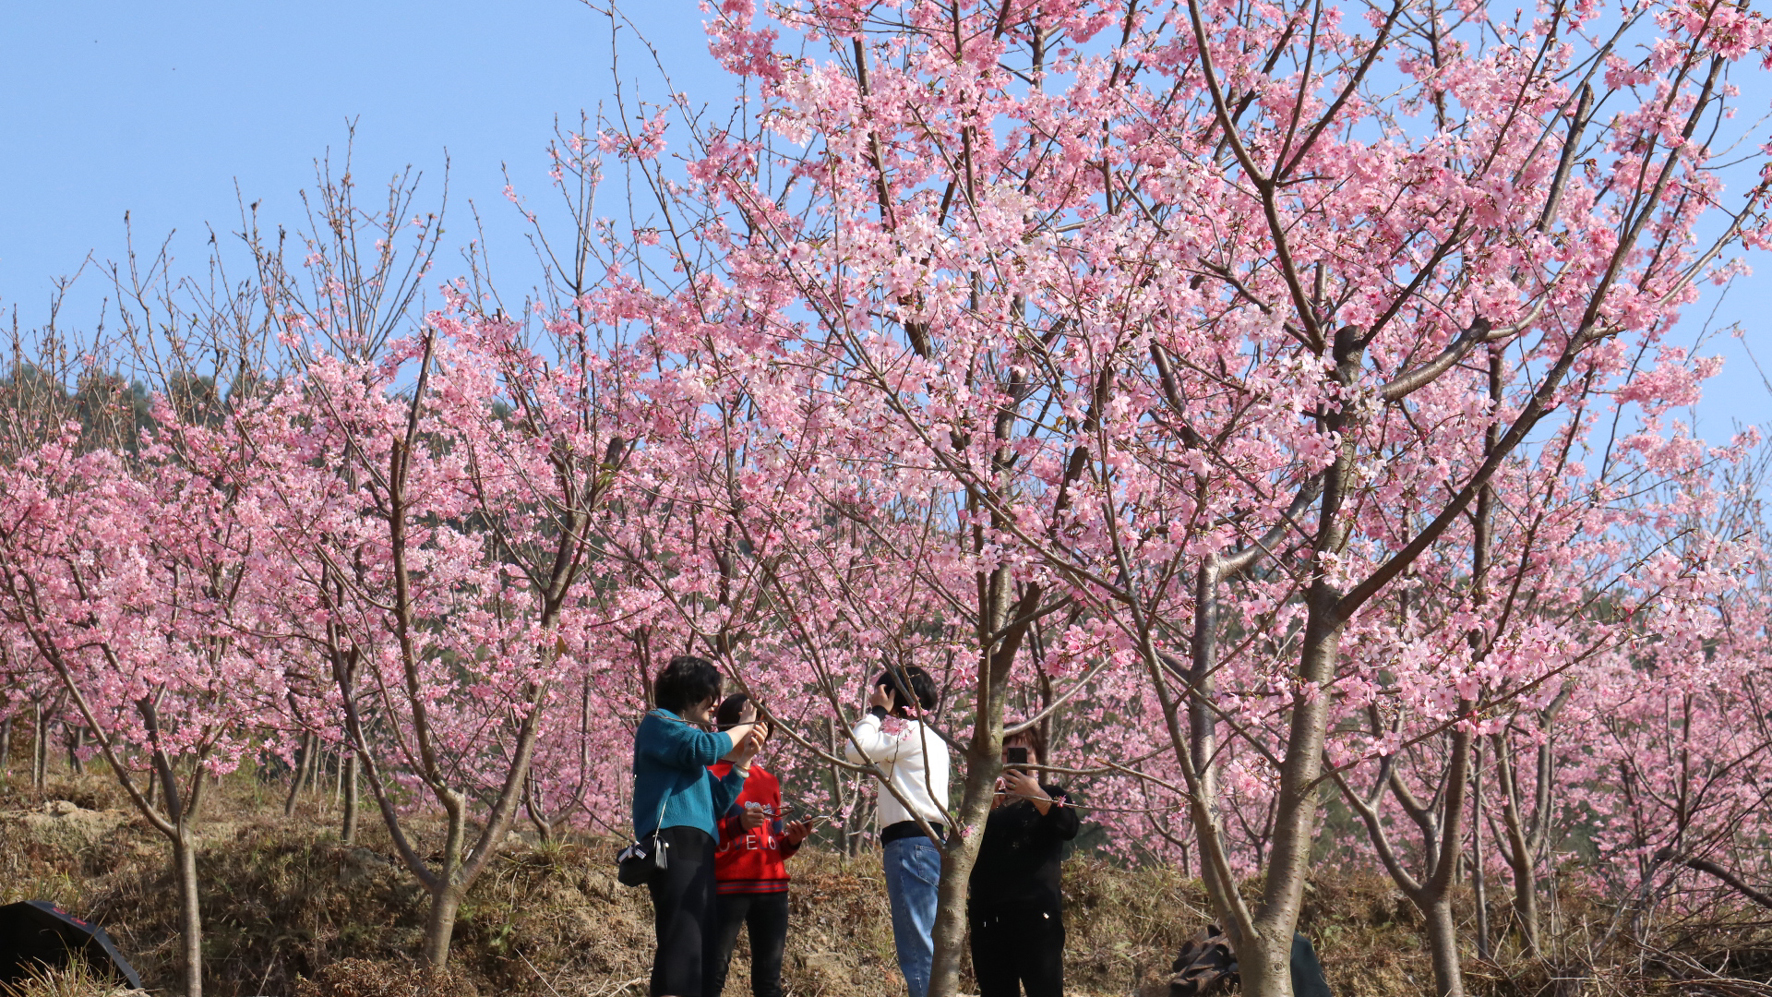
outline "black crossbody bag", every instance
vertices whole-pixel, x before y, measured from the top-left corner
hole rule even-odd
[[[668,867],[668,843],[662,840],[661,834],[662,828],[655,826],[654,831],[644,837],[636,839],[617,854],[618,881],[627,886],[636,887],[648,884]],[[665,805],[662,800],[657,823],[661,824]],[[663,800],[668,801],[668,793]]]
[[[652,882],[660,873],[668,868],[668,843],[661,838],[663,815],[672,791],[667,791],[661,798],[659,810],[654,829],[650,834],[637,838],[619,852],[616,858],[619,883],[631,887],[638,887]]]

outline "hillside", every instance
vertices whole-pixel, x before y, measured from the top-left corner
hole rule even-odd
[[[400,869],[380,825],[369,819],[356,847],[344,847],[314,800],[289,821],[277,816],[276,789],[240,779],[203,816],[207,992],[215,997],[289,994],[304,997],[415,997],[409,953],[419,944],[424,898]],[[455,936],[455,982],[434,992],[440,997],[495,994],[601,997],[643,993],[650,941],[650,908],[643,892],[621,887],[612,877],[611,841],[579,840],[555,844],[515,843],[469,898]],[[14,783],[0,789],[0,902],[47,898],[103,923],[153,988],[174,985],[175,893],[165,876],[163,850],[155,835],[124,811],[114,788],[95,775],[34,789]],[[1082,995],[1160,994],[1175,947],[1207,921],[1204,892],[1170,868],[1127,869],[1081,855],[1066,866],[1069,992]],[[795,879],[785,981],[791,994],[887,997],[902,993],[893,966],[888,910],[876,852],[853,859],[812,847],[793,860]],[[1315,939],[1337,995],[1413,995],[1429,992],[1432,971],[1421,948],[1412,907],[1381,878],[1353,876],[1313,883],[1301,927]],[[1549,993],[1543,969],[1520,965],[1506,970],[1472,964],[1469,982],[1481,993]],[[1772,968],[1766,930],[1747,921],[1734,958],[1758,958],[1761,972]],[[727,993],[750,992],[742,944]],[[1629,992],[1630,978],[1612,973],[1607,992]],[[1737,987],[1734,994],[1772,993]]]

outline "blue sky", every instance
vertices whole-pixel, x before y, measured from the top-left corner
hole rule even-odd
[[[313,183],[315,158],[343,153],[349,119],[356,119],[355,177],[365,195],[409,163],[425,174],[424,202],[435,203],[449,161],[450,219],[457,234],[468,233],[467,198],[479,205],[493,246],[525,253],[515,211],[503,198],[501,164],[508,163],[519,188],[541,195],[555,119],[575,123],[581,108],[592,113],[613,94],[608,20],[575,0],[367,0],[115,2],[111,0],[0,0],[0,303],[29,327],[45,314],[54,276],[74,272],[90,250],[100,261],[124,255],[124,212],[130,211],[137,247],[153,246],[175,229],[174,250],[190,271],[202,268],[207,223],[224,235],[240,228],[238,198],[264,201],[260,216],[293,228],[300,222],[299,190]],[[731,89],[708,55],[694,0],[629,4],[628,14],[662,50],[678,88],[713,101]],[[624,61],[627,90],[661,96],[664,89],[650,60]],[[62,319],[77,326],[107,288],[89,272]],[[440,262],[440,275],[459,269],[452,254]]]
[[[575,121],[581,109],[594,113],[613,93],[608,20],[576,0],[368,0],[116,2],[112,0],[0,0],[0,306],[29,328],[45,316],[54,276],[75,272],[89,252],[101,261],[123,257],[125,211],[130,211],[138,248],[156,245],[175,229],[173,249],[187,270],[201,267],[208,224],[224,236],[240,226],[235,189],[271,222],[300,223],[299,190],[312,183],[314,158],[343,150],[347,119],[356,119],[355,177],[368,188],[409,164],[425,172],[428,201],[440,191],[446,150],[450,167],[450,215],[458,235],[467,229],[466,199],[479,205],[497,262],[523,252],[518,219],[502,197],[504,163],[523,191],[539,195],[546,183],[544,150],[557,120]],[[1723,354],[1727,362],[1701,409],[1701,430],[1717,440],[1732,424],[1772,421],[1772,390],[1746,356],[1751,347],[1771,374],[1772,258],[1754,260],[1763,275],[1736,282],[1711,324],[1743,323],[1746,340],[1711,335],[1702,352]],[[730,85],[707,56],[695,0],[640,0],[625,11],[659,49],[678,89],[717,106],[729,99]],[[89,272],[61,317],[65,327],[88,325],[108,287]],[[650,62],[626,45],[621,73],[630,94],[662,96],[664,88]],[[1712,313],[1711,300],[1690,309],[1681,338],[1695,338]],[[459,270],[452,255],[441,261],[440,275]]]

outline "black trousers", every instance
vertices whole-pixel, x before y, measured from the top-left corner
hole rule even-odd
[[[668,865],[647,884],[655,909],[656,946],[650,984],[651,997],[703,997],[704,955],[712,940],[715,886],[715,839],[699,828],[675,825],[660,832],[661,840],[668,845]]]
[[[1026,997],[1063,997],[1063,954],[1065,931],[1061,913],[1044,911],[1033,906],[996,906],[983,911],[969,911],[972,962],[980,997],[1017,997],[1024,988]]]
[[[782,997],[781,973],[789,916],[788,893],[784,892],[725,894],[716,896],[717,925],[714,931],[714,950],[709,957],[702,997],[721,997],[741,925],[748,926],[751,957],[751,985],[753,997]]]

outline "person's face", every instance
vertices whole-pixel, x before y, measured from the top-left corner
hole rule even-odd
[[[718,703],[718,696],[712,696],[689,709],[684,718],[697,723],[709,723]]]

